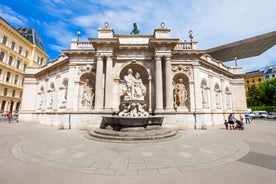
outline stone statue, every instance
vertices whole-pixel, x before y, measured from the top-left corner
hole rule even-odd
[[[86,79],[86,80],[83,91],[82,101],[82,105],[85,106],[93,107],[94,98],[94,94],[93,89],[90,85],[89,83],[89,79]]]
[[[129,117],[148,116],[149,116],[149,113],[145,111],[146,104],[142,105],[142,104],[138,102],[137,103],[135,102],[131,102],[133,103],[125,104],[122,105],[123,109],[118,115],[121,116],[126,117],[130,116]]]
[[[129,34],[139,34],[139,31],[136,23],[133,24],[133,29],[131,33]]]
[[[202,101],[203,107],[207,107],[208,105],[208,96],[206,87],[202,87]]]
[[[187,96],[187,92],[184,84],[183,83],[183,79],[178,79],[178,81],[174,88],[174,102],[175,106],[180,107],[186,107]]]
[[[135,73],[135,77],[133,76],[133,72],[131,68],[129,68],[128,71],[127,75],[124,76],[124,82],[126,83],[123,90],[124,100],[144,100],[144,99],[146,92],[146,87],[143,83],[139,73]]]
[[[142,82],[142,78],[141,80],[140,75],[137,71],[135,74],[134,87],[134,98],[136,99],[143,100],[146,93],[146,88],[144,84]]]

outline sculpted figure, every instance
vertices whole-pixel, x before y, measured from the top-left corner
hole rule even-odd
[[[174,88],[174,104],[178,107],[184,107],[186,106],[187,96],[187,92],[184,84],[183,83],[183,79],[178,79],[178,81]]]
[[[143,100],[146,93],[146,88],[144,84],[142,82],[142,78],[141,80],[140,75],[137,71],[137,73],[135,73],[134,90],[134,98]]]
[[[86,79],[86,81],[84,87],[82,99],[82,105],[85,106],[91,106],[89,107],[93,106],[94,94],[92,87],[89,84],[89,79]]]
[[[141,116],[149,116],[149,115],[148,111],[147,113],[145,109],[146,105],[146,104],[143,105],[139,103],[137,103],[137,107],[138,115]]]
[[[144,97],[146,93],[146,87],[143,83],[141,77],[140,79],[140,75],[137,71],[135,74],[135,78],[133,75],[133,72],[131,68],[129,68],[128,71],[127,75],[124,76],[124,82],[126,83],[123,90],[124,99],[127,100],[144,100]]]
[[[138,27],[136,23],[133,24],[133,29],[131,33],[129,34],[139,34],[139,32]]]
[[[134,98],[133,97],[134,91],[134,85],[135,79],[133,75],[133,72],[131,68],[129,68],[128,71],[127,75],[124,76],[124,80],[126,84],[126,89],[124,89],[124,94],[130,99]]]

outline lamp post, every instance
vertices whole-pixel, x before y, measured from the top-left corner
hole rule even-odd
[[[237,67],[237,57],[234,58],[235,62],[235,67]]]
[[[109,23],[107,21],[104,23],[105,29],[107,29],[109,28]]]
[[[191,29],[189,32],[189,36],[191,43],[191,49],[193,49],[192,46],[193,42],[192,44],[193,34],[192,36],[193,32]]]
[[[81,32],[78,28],[77,33],[78,38],[77,41],[79,41],[79,37],[80,37]]]

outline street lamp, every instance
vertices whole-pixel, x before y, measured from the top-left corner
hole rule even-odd
[[[77,41],[79,41],[79,37],[80,37],[81,32],[78,28],[77,33],[78,38]]]
[[[106,21],[104,24],[104,25],[106,29],[109,28],[109,23]]]
[[[192,44],[193,34],[192,36],[193,32],[191,29],[189,32],[189,37],[191,41],[191,50],[192,48]]]
[[[237,57],[234,58],[235,62],[235,67],[237,67]]]

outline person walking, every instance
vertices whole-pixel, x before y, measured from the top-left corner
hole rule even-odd
[[[8,120],[8,123],[11,123],[12,117],[12,113],[10,111],[6,116]]]
[[[245,115],[246,125],[248,121],[249,125],[250,123],[250,118],[248,113],[246,113]]]

